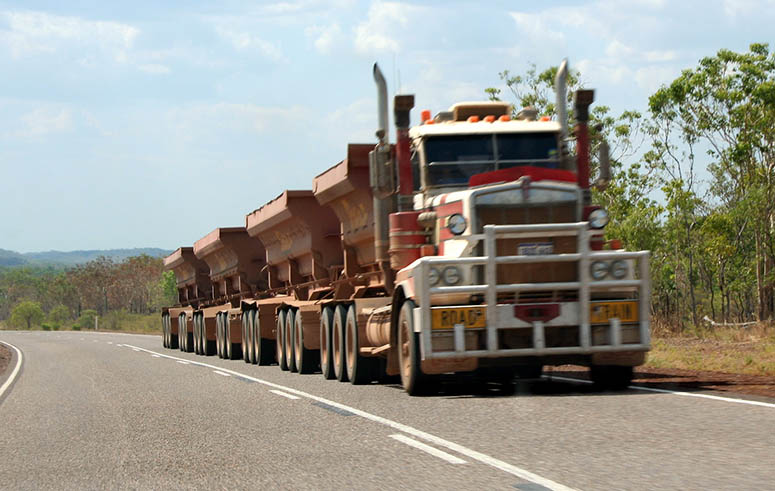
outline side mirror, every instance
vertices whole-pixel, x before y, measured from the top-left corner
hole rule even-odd
[[[600,191],[605,190],[608,186],[611,176],[609,149],[608,143],[604,140],[601,140],[599,147],[599,154],[598,158],[599,162],[599,176],[595,182],[595,188]]]

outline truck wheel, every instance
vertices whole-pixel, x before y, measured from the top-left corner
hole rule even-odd
[[[337,380],[344,382],[348,381],[348,376],[345,358],[344,339],[347,310],[344,305],[337,305],[334,314],[334,320],[331,339],[334,373]]]
[[[399,313],[398,326],[398,352],[402,386],[410,396],[425,395],[430,393],[436,382],[435,378],[424,374],[421,369],[420,348],[420,340],[419,333],[414,332],[414,321],[413,310],[416,304],[410,299],[406,299],[403,304]]]
[[[246,363],[251,363],[250,358],[250,349],[251,343],[249,342],[248,329],[248,318],[249,311],[243,311],[241,315],[241,334],[242,344],[241,342],[242,360]]]
[[[295,330],[295,325],[296,309],[289,308],[286,315],[284,336],[285,342],[285,356],[289,371],[293,372],[297,372],[297,368],[295,360],[295,350],[294,346]]]
[[[195,315],[193,318],[194,351],[196,355],[201,355],[201,333],[200,329],[199,316]]]
[[[193,352],[193,343],[194,339],[193,336],[193,332],[189,333],[188,331],[188,327],[187,316],[184,325],[184,337],[186,342],[185,347],[185,352]]]
[[[211,356],[215,354],[216,348],[216,342],[207,339],[207,327],[205,318],[203,313],[200,316],[200,331],[202,342],[202,354],[205,356]]]
[[[325,379],[330,380],[336,378],[333,365],[332,346],[332,328],[334,312],[333,308],[327,306],[323,308],[320,320],[320,365],[322,374]]]
[[[364,357],[360,355],[360,340],[358,334],[358,330],[356,312],[354,303],[347,310],[345,329],[345,353],[346,367],[350,382],[354,385],[369,384],[373,378],[374,363],[375,359]]]
[[[592,365],[590,368],[590,377],[595,387],[600,389],[619,390],[625,390],[631,383],[633,376],[633,367],[629,366],[603,365]]]
[[[226,339],[227,355],[227,359],[232,360],[238,360],[241,356],[241,343],[234,343],[231,341],[232,335],[232,323],[227,314],[224,317],[226,328]]]
[[[246,319],[245,321],[246,325],[246,336],[242,341],[247,344],[247,358],[245,359],[246,363],[255,364],[256,362],[255,354],[254,331],[253,323],[254,323],[254,310],[248,310],[243,313]]]
[[[224,335],[223,332],[224,323],[223,322],[223,317],[219,312],[216,316],[216,336],[217,356],[222,359],[225,357],[224,348],[225,346],[223,342]]]
[[[317,369],[319,352],[317,351],[308,349],[304,347],[304,333],[303,316],[297,310],[294,321],[294,342],[295,364],[299,374],[308,374],[312,373]]]
[[[179,341],[178,346],[181,351],[185,351],[186,333],[186,327],[185,314],[180,314],[178,321],[178,335]]]
[[[285,321],[286,313],[284,310],[280,310],[277,314],[276,321],[276,356],[280,370],[287,371],[288,369],[287,361],[285,357],[285,339],[284,335],[285,329]]]
[[[272,339],[261,338],[260,318],[258,310],[254,310],[252,316],[253,336],[255,360],[257,364],[263,366],[273,364],[275,355]]]
[[[163,347],[166,348],[168,347],[168,338],[167,331],[166,316],[162,316],[162,328],[163,338],[162,336],[163,343]]]

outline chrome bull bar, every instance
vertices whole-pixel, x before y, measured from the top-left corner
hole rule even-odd
[[[484,233],[459,237],[455,240],[467,240],[473,244],[484,242],[484,256],[462,257],[431,256],[421,258],[413,273],[418,306],[414,311],[415,330],[420,333],[422,359],[473,357],[531,356],[558,354],[588,354],[600,352],[633,351],[647,351],[650,347],[650,310],[649,251],[590,251],[590,239],[593,235],[587,222],[517,225],[484,225]],[[545,347],[544,322],[538,321],[532,322],[533,348],[498,349],[498,331],[502,326],[498,324],[498,294],[549,290],[578,292],[579,346]],[[434,352],[432,348],[432,330],[431,299],[432,294],[483,294],[486,305],[486,349],[467,350],[465,344],[465,326],[459,323],[454,326],[454,350]],[[590,315],[591,291],[606,288],[638,288],[639,344],[621,344],[621,320],[614,318],[609,320],[610,336],[608,345],[592,346]],[[578,281],[565,282],[497,284],[497,266],[501,264],[531,264],[553,262],[578,262]],[[577,253],[496,256],[496,239],[554,237],[577,236]],[[431,286],[428,281],[430,268],[450,265],[484,265],[486,283],[454,286]],[[601,260],[637,260],[637,279],[612,279],[596,281],[591,278],[590,270],[591,262]]]

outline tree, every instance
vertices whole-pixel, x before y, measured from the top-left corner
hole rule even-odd
[[[71,310],[66,306],[60,304],[51,310],[48,315],[48,322],[53,326],[59,327],[64,323],[72,319]]]
[[[13,327],[30,329],[34,325],[39,325],[45,317],[39,303],[30,301],[22,301],[13,308],[10,319],[10,323]]]
[[[696,68],[686,70],[669,85],[656,92],[649,100],[657,151],[664,165],[668,160],[688,162],[693,165],[698,151],[705,150],[712,179],[710,186],[714,202],[708,203],[714,215],[727,215],[732,221],[725,225],[734,250],[745,259],[738,272],[725,271],[725,284],[717,275],[718,287],[729,294],[727,279],[730,275],[743,274],[747,280],[753,280],[745,271],[752,271],[755,279],[756,317],[761,320],[772,318],[775,307],[775,54],[770,53],[767,44],[752,44],[746,54],[721,49],[715,56],[703,58]],[[683,157],[671,153],[678,142],[684,149]],[[691,182],[683,178],[683,191],[692,191]],[[688,220],[684,220],[684,228],[688,227]]]

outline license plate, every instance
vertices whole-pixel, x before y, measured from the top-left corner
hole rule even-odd
[[[622,322],[634,322],[638,321],[638,304],[634,301],[627,301],[623,302],[596,302],[591,304],[590,311],[590,322],[594,324],[607,323],[613,318],[617,318]]]
[[[525,243],[519,244],[517,250],[517,254],[527,256],[544,255],[553,254],[553,243],[549,242],[541,242],[539,243]]]
[[[466,328],[482,328],[486,327],[486,311],[485,307],[460,307],[458,308],[432,308],[432,329],[452,329],[458,324],[462,324]]]

